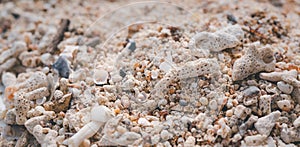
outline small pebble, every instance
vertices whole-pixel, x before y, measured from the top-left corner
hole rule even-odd
[[[210,109],[215,110],[217,110],[218,106],[218,104],[216,100],[211,100],[209,103],[209,105]]]
[[[292,106],[289,100],[280,100],[282,101],[278,101],[277,104],[280,109],[284,111],[288,111],[287,112],[291,110],[292,108]]]
[[[100,42],[100,38],[98,37],[94,37],[96,38],[93,38],[89,41],[86,43],[86,45],[92,47],[96,47],[96,44],[97,46]]]
[[[138,123],[139,124],[143,126],[149,126],[151,124],[147,119],[143,118],[139,118]]]
[[[135,52],[136,47],[136,43],[132,40],[129,40],[129,42],[128,49],[133,52],[134,50]]]
[[[226,117],[231,117],[233,114],[233,110],[231,109],[229,110],[227,110],[226,113]]]
[[[206,106],[207,104],[208,106],[208,99],[206,97],[202,97],[201,96],[200,101],[201,104]]]
[[[108,80],[109,75],[107,71],[102,69],[94,69],[94,74],[93,76],[95,84],[100,85],[106,84],[107,82],[107,78]]]
[[[293,124],[297,129],[300,125],[300,115],[293,123]]]
[[[179,100],[179,104],[182,106],[187,106],[188,104],[186,100],[181,100],[183,99]]]
[[[278,82],[277,85],[278,89],[282,91],[282,92],[287,94],[291,94],[293,90],[293,86],[282,81]]]
[[[267,135],[268,136],[273,128],[275,124],[275,123],[279,118],[281,114],[281,112],[277,111],[275,111],[271,113],[266,116],[259,118],[255,124],[254,125],[258,132],[263,135]]]
[[[167,62],[163,62],[159,65],[159,69],[160,69],[166,73],[171,70],[172,66],[168,63]]]
[[[162,130],[162,133],[161,131],[160,135],[162,139],[163,140],[167,140],[171,138],[172,137],[172,133],[171,135],[167,130]]]
[[[60,56],[56,62],[51,66],[58,71],[60,76],[64,78],[68,78],[70,74],[71,69],[70,68],[69,63],[65,57],[64,56]]]
[[[254,86],[250,86],[250,87],[243,91],[245,97],[252,97],[259,94],[260,93],[260,89],[258,87]]]

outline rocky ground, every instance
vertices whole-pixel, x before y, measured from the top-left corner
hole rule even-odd
[[[0,129],[1,133],[0,146],[156,146],[298,146],[300,142],[300,59],[300,0],[262,0],[208,1],[186,0],[148,2],[140,0],[62,1],[58,0],[40,1],[11,1],[0,0],[0,73],[1,77],[0,94]]]

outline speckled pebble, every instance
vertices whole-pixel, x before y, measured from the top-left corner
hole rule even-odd
[[[275,123],[279,118],[281,114],[281,112],[280,111],[276,111],[271,113],[266,116],[259,118],[255,124],[256,125],[254,125],[258,132],[263,135],[267,135],[268,136],[273,128],[275,124]]]
[[[291,102],[288,100],[280,100],[282,101],[278,101],[277,104],[280,109],[284,111],[290,111],[292,108]]]

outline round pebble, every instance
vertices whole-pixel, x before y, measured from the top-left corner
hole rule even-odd
[[[210,109],[215,110],[218,108],[218,104],[216,100],[211,100],[209,103],[209,105]]]
[[[231,117],[233,114],[233,110],[231,109],[229,110],[227,110],[226,113],[226,117]]]
[[[171,134],[166,130],[162,130],[162,133],[161,131],[160,135],[163,141],[164,140],[168,140],[171,136]]]
[[[208,106],[208,99],[206,97],[202,97],[201,96],[200,101],[201,104],[206,106],[207,104]]]

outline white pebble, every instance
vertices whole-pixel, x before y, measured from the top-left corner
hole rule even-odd
[[[162,133],[161,131],[160,135],[163,140],[167,140],[171,138],[172,137],[172,133],[171,135],[167,130],[162,130]]]
[[[143,126],[149,126],[151,124],[147,119],[143,118],[139,118],[138,123],[139,124]]]
[[[201,96],[200,101],[201,104],[206,106],[207,104],[208,106],[208,99],[206,97],[202,97]]]
[[[102,84],[106,84],[107,82],[108,77],[109,75],[107,71],[102,69],[95,69],[94,71],[94,75],[93,79],[94,77],[94,82],[97,84],[101,85]]]
[[[281,112],[280,111],[276,111],[274,112],[273,112],[265,116],[258,119],[254,126],[255,126],[255,127],[260,134],[268,136],[272,130],[273,126],[274,128],[275,123],[279,118],[281,114]]]
[[[209,103],[209,105],[210,109],[215,110],[217,110],[218,106],[218,105],[216,100],[211,100]]]
[[[293,124],[297,129],[300,125],[300,115],[293,123]]]
[[[152,71],[151,72],[151,78],[153,79],[157,79],[159,73],[158,70],[154,70]]]
[[[289,111],[292,107],[292,106],[289,100],[280,100],[282,101],[278,101],[277,104],[280,109],[284,111]]]
[[[293,90],[293,86],[282,81],[278,82],[277,85],[278,89],[282,91],[282,92],[287,94],[291,94]]]

